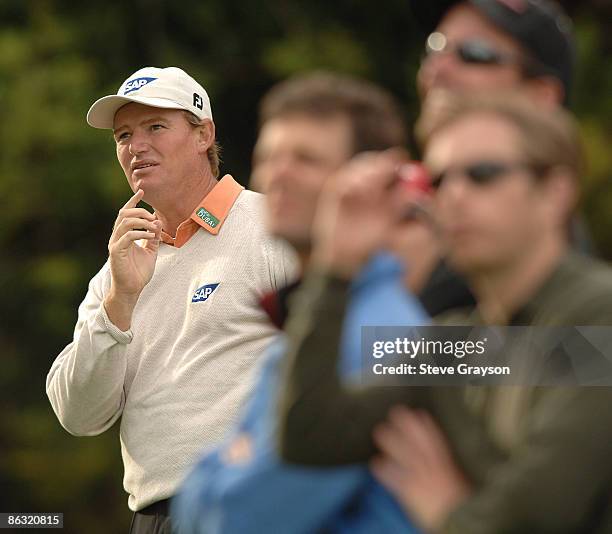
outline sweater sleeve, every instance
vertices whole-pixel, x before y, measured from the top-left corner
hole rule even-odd
[[[110,275],[107,263],[102,269],[90,282],[87,294],[78,311],[78,320],[75,328],[73,340],[59,355],[53,363],[46,380],[46,391],[54,411],[63,427],[73,435],[86,436],[99,434],[110,428],[121,415],[125,401],[124,380],[127,365],[126,360],[126,348],[132,339],[132,331],[123,332],[110,321],[103,305],[103,300]]]
[[[530,407],[524,435],[508,459],[491,470],[485,482],[473,496],[451,513],[441,532],[445,534],[549,533],[566,533],[584,531],[585,525],[594,524],[601,520],[600,514],[610,494],[610,482],[612,473],[612,386],[580,386],[537,387],[531,395]],[[603,294],[592,297],[586,315],[582,307],[579,316],[572,317],[568,322],[609,328],[612,322],[608,295]],[[586,363],[589,356],[585,349],[597,353],[600,349],[602,357],[610,354],[610,335],[606,334],[607,347],[598,347],[596,342],[591,346],[574,346],[573,353]],[[602,376],[603,383],[609,383],[609,376]]]
[[[612,390],[608,387],[559,387],[540,390],[540,399],[530,416],[529,429],[525,437],[506,462],[501,463],[490,472],[484,485],[469,499],[452,513],[440,532],[446,534],[549,533],[577,532],[594,519],[599,498],[608,492],[612,466],[610,447],[612,440],[612,417],[609,410],[612,400]]]
[[[282,240],[267,235],[264,244],[266,253],[271,286],[272,290],[276,291],[296,281],[298,277],[298,262],[296,254],[292,248]]]
[[[367,461],[376,451],[372,436],[373,427],[385,418],[390,407],[399,403],[410,403],[418,388],[386,387],[350,387],[342,384],[338,375],[338,362],[343,321],[348,299],[349,283],[336,278],[314,274],[308,277],[292,307],[292,314],[287,330],[289,345],[280,402],[280,453],[289,462],[318,465],[335,465]]]

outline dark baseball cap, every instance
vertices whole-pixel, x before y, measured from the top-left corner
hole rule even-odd
[[[560,80],[564,89],[566,106],[570,95],[575,61],[575,47],[572,21],[558,4],[551,0],[463,0],[475,8],[492,23],[518,41],[535,61],[534,75],[552,76]],[[446,12],[460,0],[448,0],[431,7],[428,13],[418,9],[414,9],[418,20],[424,14],[434,28],[438,24]]]

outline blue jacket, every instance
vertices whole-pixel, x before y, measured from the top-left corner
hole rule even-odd
[[[275,405],[282,361],[285,353],[285,341],[282,335],[270,346],[252,397],[236,429],[223,444],[203,457],[188,476],[172,504],[173,521],[179,534],[258,534],[263,533],[303,534],[321,531],[351,534],[370,533],[409,534],[417,532],[388,492],[373,479],[364,465],[327,468],[309,468],[283,463],[277,455],[275,444],[276,420]],[[344,325],[341,366],[341,373],[346,379],[357,376],[362,366],[360,342],[362,326],[424,325],[430,322],[420,304],[402,287],[402,268],[391,256],[380,255],[371,262],[353,285],[353,294]],[[228,454],[231,444],[242,438],[250,444],[244,454],[231,458]]]

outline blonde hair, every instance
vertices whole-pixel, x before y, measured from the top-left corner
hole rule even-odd
[[[458,120],[470,115],[490,114],[504,119],[518,130],[521,146],[526,162],[542,175],[554,167],[564,167],[578,181],[585,171],[585,160],[583,147],[577,125],[571,114],[562,108],[544,108],[525,98],[509,94],[495,94],[497,95],[463,96],[447,95],[425,107],[416,125],[415,134],[423,150],[436,134]]]
[[[210,164],[212,174],[216,178],[218,178],[220,173],[220,163],[221,159],[220,157],[221,147],[216,140],[212,144],[207,151],[207,157]],[[193,113],[185,110],[183,113],[185,116],[187,121],[193,126],[198,126],[202,125],[202,121]]]

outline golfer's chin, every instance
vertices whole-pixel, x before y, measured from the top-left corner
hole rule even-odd
[[[151,201],[158,195],[159,188],[155,182],[151,177],[142,177],[134,178],[131,181],[131,187],[134,192],[138,191],[140,189],[144,191],[143,201],[151,205]]]

